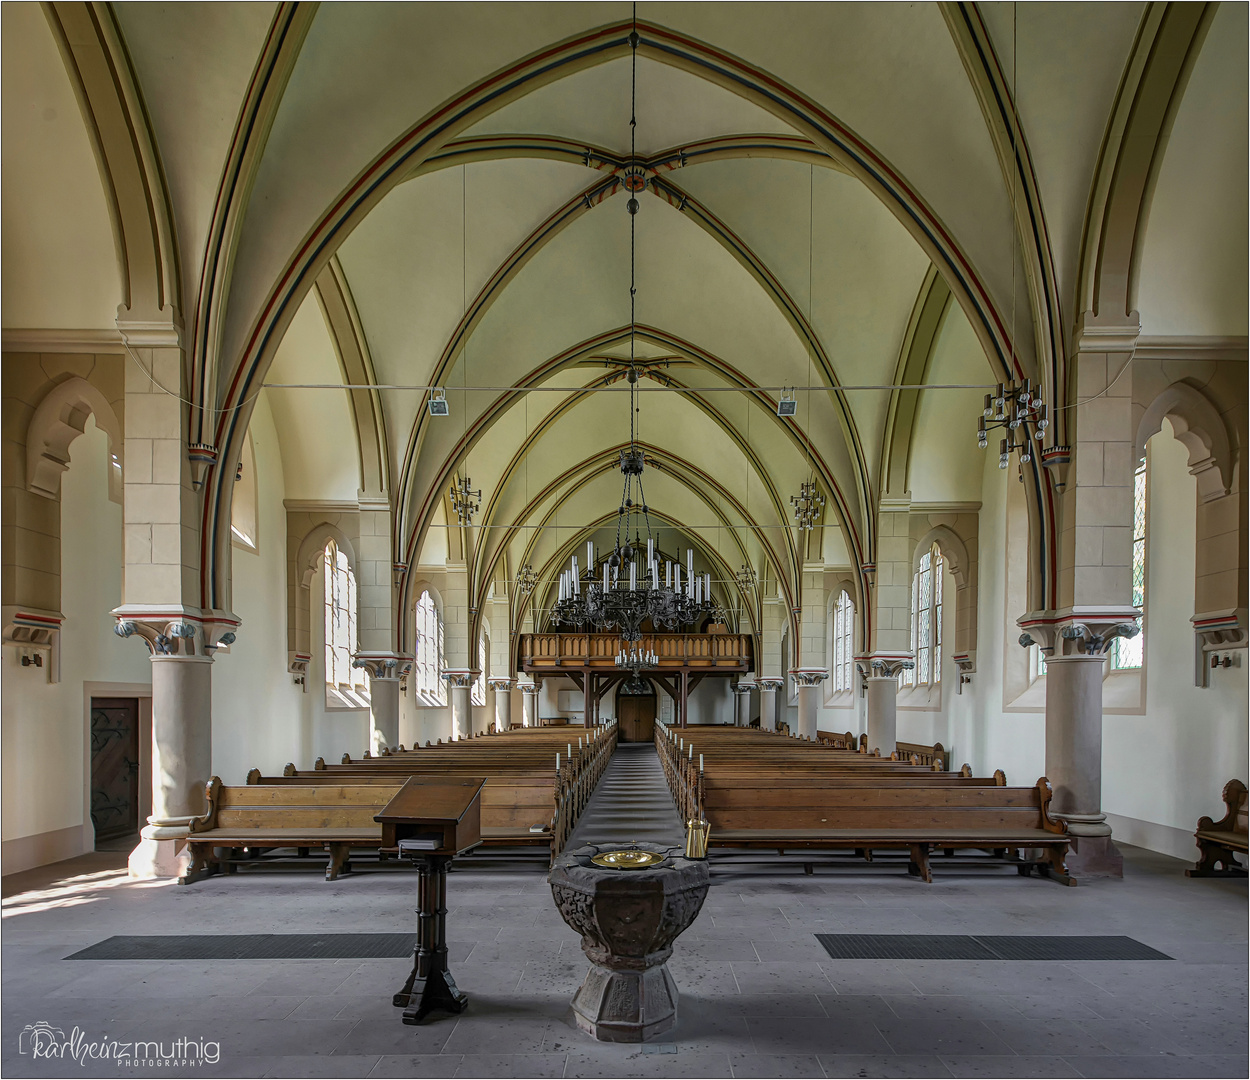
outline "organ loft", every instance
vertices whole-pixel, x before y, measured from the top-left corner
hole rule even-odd
[[[200,1076],[1247,1076],[1247,129],[1247,5],[1228,3],[393,3],[227,3],[7,3],[3,8],[2,495],[0,542],[3,936],[1,1072],[41,1078],[124,1068],[194,1068]]]

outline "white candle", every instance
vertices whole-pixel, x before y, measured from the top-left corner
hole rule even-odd
[[[606,594],[609,588],[609,568],[606,560],[603,566],[603,589]]]
[[[588,540],[586,547],[586,564],[588,570],[593,570],[595,560],[594,557],[594,548],[593,541]]]
[[[630,560],[630,589],[633,590],[637,588],[637,564],[635,560]]]
[[[699,769],[701,773],[704,769],[704,756],[701,752],[700,756],[700,760]]]
[[[687,551],[687,577],[693,577],[693,548],[689,548]]]
[[[570,580],[573,594],[578,596],[580,589],[579,575],[576,555],[571,558]]]
[[[653,538],[649,537],[647,543],[647,558],[648,564],[654,563],[654,542]]]
[[[558,773],[560,766],[560,756],[557,751],[555,756],[556,760],[556,769]]]
[[[651,565],[652,579],[652,589],[659,591],[658,565],[654,561]]]

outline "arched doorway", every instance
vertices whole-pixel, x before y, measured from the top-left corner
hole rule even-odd
[[[633,676],[623,683],[617,693],[617,718],[619,727],[618,738],[620,742],[649,742],[653,741],[657,702],[655,687],[650,681],[639,676]]]

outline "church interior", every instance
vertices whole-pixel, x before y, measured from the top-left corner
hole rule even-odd
[[[1248,506],[1248,6],[1236,3],[132,3],[48,2],[0,7],[3,55],[2,1073],[43,1078],[186,1067],[206,1076],[652,1077],[1246,1077],[1247,1069]]]

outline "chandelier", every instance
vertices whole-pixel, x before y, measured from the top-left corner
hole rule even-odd
[[[821,511],[825,504],[825,496],[820,493],[814,480],[805,482],[801,485],[799,495],[790,495],[790,501],[794,508],[794,514],[797,526],[800,531],[812,530],[819,519]]]
[[[597,559],[593,542],[587,542],[585,568],[579,569],[577,555],[572,555],[569,568],[560,574],[559,597],[552,613],[556,623],[618,630],[623,642],[630,646],[641,640],[643,624],[649,621],[655,628],[675,629],[697,623],[712,607],[710,573],[695,574],[692,549],[687,549],[684,576],[679,550],[677,559],[666,559],[657,550],[643,486],[645,458],[637,443],[639,365],[635,354],[636,324],[635,221],[640,207],[635,195],[646,188],[646,175],[635,153],[636,119],[633,112],[638,37],[635,31],[629,38],[633,54],[631,81],[631,156],[622,181],[630,196],[626,205],[630,221],[630,355],[626,376],[629,386],[630,446],[620,452],[619,467],[624,479],[614,547],[605,559]],[[623,649],[617,664],[637,672],[645,663],[647,654]],[[629,538],[631,516],[634,520],[634,539]]]
[[[978,430],[978,445],[980,449],[987,449],[989,429],[1007,429],[1008,437],[1000,440],[999,468],[1007,469],[1012,452],[1019,451],[1021,464],[1028,464],[1032,459],[1031,426],[1033,440],[1040,442],[1048,425],[1048,408],[1039,395],[1035,397],[1030,380],[1026,379],[1021,383],[998,383],[995,393],[985,395],[985,403]]]
[[[534,590],[538,582],[537,575],[531,564],[526,564],[518,571],[516,579],[516,587],[521,596],[529,596]]]
[[[623,646],[615,658],[615,663],[618,668],[629,670],[636,678],[642,670],[658,666],[658,656],[653,649],[641,650],[636,646],[632,646],[627,649]]]
[[[480,508],[481,490],[474,491],[471,487],[471,480],[465,476],[453,480],[449,492],[453,511],[456,515],[458,524],[463,527],[472,525],[472,517]]]

